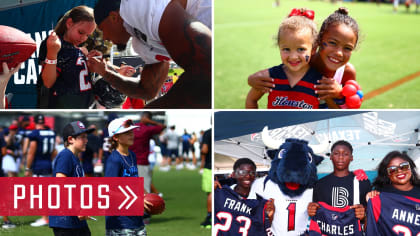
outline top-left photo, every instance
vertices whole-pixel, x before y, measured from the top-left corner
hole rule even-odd
[[[212,0],[172,0],[150,1],[124,0],[1,0],[0,5],[0,109],[135,109],[146,108],[169,109],[212,108]]]

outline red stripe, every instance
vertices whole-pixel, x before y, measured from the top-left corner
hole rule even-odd
[[[377,223],[381,212],[381,202],[380,195],[377,195],[373,198],[371,198],[372,206],[375,219],[375,220]]]
[[[404,197],[415,202],[420,203],[420,199],[415,198],[407,196]]]
[[[312,83],[300,80],[295,86],[300,86],[312,89],[314,89],[314,84]],[[289,79],[285,79],[275,78],[274,80],[274,84],[285,85],[290,85],[289,81],[287,80]]]

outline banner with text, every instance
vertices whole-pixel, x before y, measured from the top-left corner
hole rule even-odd
[[[69,177],[67,178],[45,177],[9,177],[5,178],[0,178],[0,188],[3,192],[0,196],[0,215],[16,216],[31,215],[93,216],[106,215],[130,216],[139,215],[143,215],[143,209],[144,191],[143,178],[139,177],[100,177],[78,178]]]

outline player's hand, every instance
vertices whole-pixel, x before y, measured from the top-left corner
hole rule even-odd
[[[248,84],[252,87],[265,93],[269,93],[275,86],[274,81],[274,79],[269,77],[269,75],[268,70],[263,70],[253,74],[248,77]]]
[[[359,170],[354,170],[353,173],[356,177],[357,180],[362,181],[367,180],[368,178],[368,177],[363,169],[357,169]]]
[[[309,217],[311,217],[315,216],[318,208],[320,208],[320,205],[318,203],[313,202],[309,203],[309,204],[307,209]]]
[[[107,68],[106,67],[106,62],[103,58],[102,60],[96,58],[92,56],[93,57],[88,57],[88,66],[89,72],[96,73],[102,76],[104,76],[106,73]]]
[[[217,188],[221,189],[222,187],[219,181],[215,180],[214,181],[214,189],[218,189]]]
[[[24,175],[26,177],[32,177],[32,171],[30,170],[25,170]]]
[[[78,218],[80,221],[85,220],[86,220],[90,217],[88,216],[78,216]]]
[[[118,73],[125,76],[130,77],[135,74],[136,71],[135,68],[129,65],[121,65],[121,66],[118,70],[117,68]]]
[[[103,55],[102,54],[100,51],[96,50],[92,50],[88,52],[87,55],[89,61],[89,58],[94,57],[100,59],[101,59]]]
[[[274,221],[273,220],[274,215],[275,211],[274,199],[272,198],[271,198],[266,202],[265,207],[265,211],[267,215],[269,218],[270,222]]]
[[[366,201],[367,203],[370,198],[374,198],[376,196],[380,194],[380,192],[376,190],[372,190],[372,191],[367,193],[366,196]]]
[[[319,100],[324,100],[328,98],[340,98],[344,97],[341,94],[342,88],[340,84],[334,79],[332,78],[328,78],[323,76],[321,80],[317,81],[321,84],[315,86],[315,93],[319,95]]]
[[[60,39],[57,34],[56,34],[53,30],[47,40],[47,59],[53,60],[57,59],[57,55],[61,48],[61,43]]]
[[[351,206],[350,205],[350,209],[355,209],[355,214],[356,218],[358,218],[360,220],[364,219],[365,215],[365,209],[363,205],[359,204]]]
[[[146,212],[150,212],[150,207],[154,205],[150,202],[146,200],[144,200],[144,210],[145,208]]]
[[[0,74],[0,82],[3,83],[3,81],[6,85],[12,75],[17,72],[20,68],[22,63],[19,63],[15,68],[11,68],[11,70],[10,71],[6,62],[4,62],[2,63],[3,73]]]

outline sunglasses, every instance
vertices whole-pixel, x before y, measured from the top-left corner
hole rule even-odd
[[[237,169],[236,174],[240,176],[240,177],[244,177],[249,174],[251,177],[255,177],[256,173],[256,171],[239,170],[238,170]]]
[[[125,122],[121,124],[114,132],[114,134],[118,133],[121,128],[127,128],[133,125],[133,121],[129,119],[125,121],[123,121]]]
[[[398,169],[404,171],[410,170],[410,164],[408,162],[404,162],[402,163],[398,166],[391,166],[387,168],[388,175],[392,175],[398,172]]]

